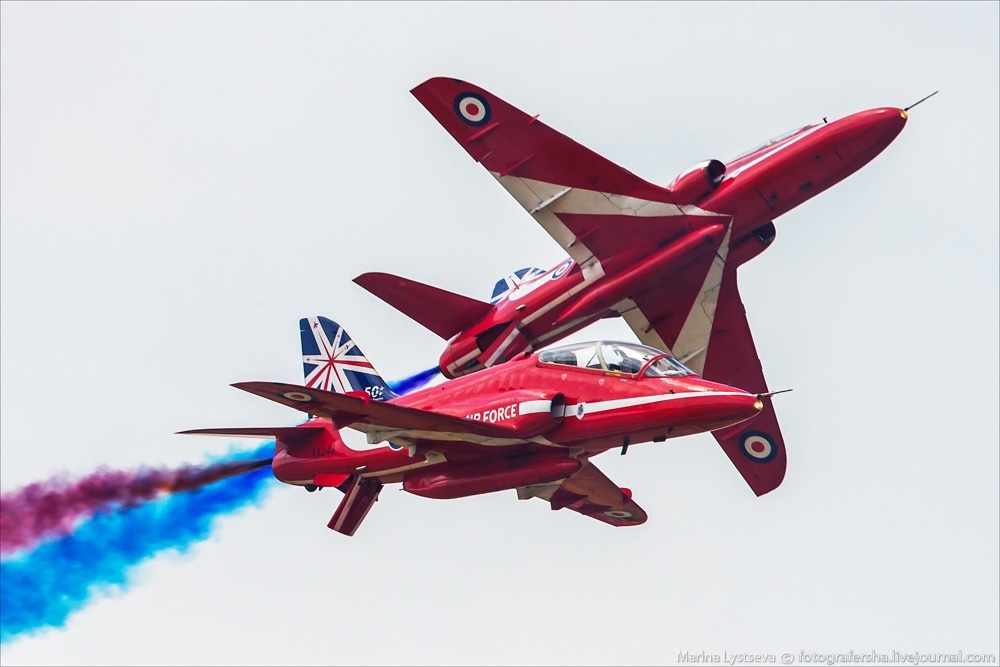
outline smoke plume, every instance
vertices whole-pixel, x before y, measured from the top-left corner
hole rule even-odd
[[[436,365],[435,367],[425,370],[413,375],[390,384],[391,389],[398,394],[402,395],[418,389],[424,386],[438,375],[439,369]]]
[[[274,441],[252,451],[240,453],[204,467],[185,467],[178,470],[149,470],[133,473],[102,471],[75,483],[59,482],[54,490],[37,484],[4,496],[3,521],[4,556],[0,566],[0,643],[47,628],[61,627],[71,614],[115,587],[126,589],[133,566],[167,549],[182,553],[211,534],[215,519],[260,501],[265,490],[275,481],[268,466]],[[8,540],[13,556],[6,556]],[[37,507],[32,506],[32,499],[40,501]]]

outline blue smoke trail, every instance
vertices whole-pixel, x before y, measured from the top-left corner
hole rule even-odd
[[[394,392],[401,395],[406,394],[422,387],[432,380],[439,372],[439,369],[436,365],[435,367],[425,370],[391,384],[390,387]]]
[[[42,545],[27,553],[0,563],[0,644],[22,635],[63,626],[69,616],[114,587],[126,587],[130,582],[131,569],[165,549],[181,554],[210,535],[215,519],[261,501],[264,493],[275,480],[269,466],[243,475],[226,479],[192,491],[179,493],[132,508],[98,514],[67,536]],[[274,446],[272,441],[256,449],[219,458],[226,460],[271,458]]]

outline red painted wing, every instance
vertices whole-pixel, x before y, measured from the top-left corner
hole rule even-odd
[[[552,509],[556,510],[566,508],[614,526],[631,526],[643,524],[647,519],[646,512],[632,500],[630,492],[620,488],[591,463],[587,461],[576,473],[564,480],[556,487],[549,485],[533,490],[528,486],[528,496],[519,490],[523,497],[537,496],[549,500]]]
[[[473,442],[488,442],[495,439],[523,441],[514,429],[479,421],[475,421],[438,413],[371,400],[363,396],[355,396],[324,391],[319,389],[291,384],[266,382],[245,382],[231,385],[240,389],[310,414],[325,417],[333,421],[336,427],[367,425],[374,429],[359,428],[359,430],[380,430],[391,431],[405,438],[417,432],[427,435],[455,436]]]
[[[706,379],[737,387],[752,393],[766,393],[768,389],[738,289],[736,268],[728,268],[724,273],[703,373]],[[786,469],[786,451],[771,398],[765,397],[763,411],[751,420],[712,433],[756,495],[760,496],[777,488],[783,480]]]
[[[736,268],[725,265],[724,252],[713,260],[713,267],[697,264],[667,283],[654,286],[633,298],[636,307],[622,315],[643,343],[669,351],[706,379],[736,387],[752,393],[764,393],[768,390],[738,289]],[[764,410],[751,420],[712,433],[754,492],[759,496],[776,489],[783,480],[786,468],[785,446],[770,398],[764,398]]]
[[[644,180],[590,150],[478,86],[452,78],[439,77],[428,80],[410,91],[474,159],[490,171],[502,176],[515,172],[521,177],[553,183],[568,187],[608,192],[655,201],[670,201],[668,191]],[[481,118],[468,112],[477,105],[482,113]]]
[[[450,78],[432,78],[410,91],[465,150],[491,174],[582,267],[593,261],[606,262],[613,258],[622,263],[653,252],[668,241],[709,221],[717,222],[702,211],[690,216],[673,203],[669,190],[650,183],[597,154],[476,85]]]

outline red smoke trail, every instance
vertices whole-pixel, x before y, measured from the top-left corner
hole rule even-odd
[[[131,472],[102,469],[77,481],[71,481],[62,476],[39,482],[0,496],[0,555],[6,556],[16,551],[33,547],[44,540],[69,534],[80,520],[103,510],[142,503],[162,495],[193,490],[226,478],[244,474],[271,464],[269,459],[230,461],[200,466],[186,466],[176,469],[143,469]]]

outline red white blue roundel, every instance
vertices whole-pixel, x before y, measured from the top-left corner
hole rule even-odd
[[[573,266],[575,260],[568,259],[558,267],[553,272],[550,279],[557,279],[566,274],[569,269]]]
[[[298,391],[284,391],[280,395],[289,400],[297,402],[311,402],[315,400],[313,396],[307,393]]]
[[[772,460],[777,454],[777,447],[773,439],[765,433],[754,431],[750,431],[741,435],[740,440],[740,448],[744,455],[756,462],[765,463]]]
[[[466,92],[458,95],[455,99],[454,104],[454,108],[456,115],[466,123],[473,126],[479,126],[483,125],[489,121],[491,113],[490,106],[482,96],[472,92]]]

